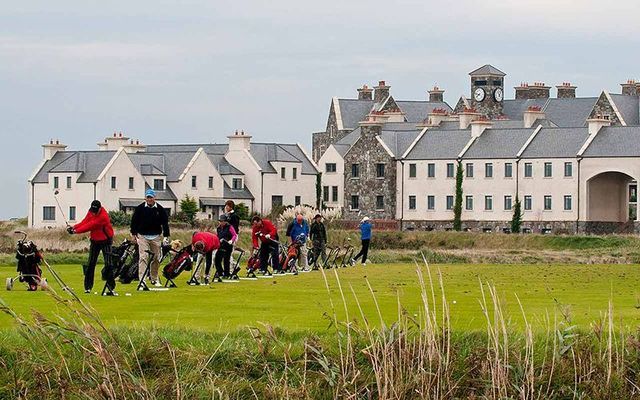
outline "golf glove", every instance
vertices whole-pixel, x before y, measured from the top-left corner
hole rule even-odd
[[[75,232],[74,228],[71,226],[67,226],[67,228],[66,229],[69,234],[74,234]]]
[[[165,237],[163,240],[162,244],[166,246],[167,244],[168,246],[170,242],[168,237]]]
[[[271,235],[269,234],[268,234],[264,237],[267,239],[271,239]]]

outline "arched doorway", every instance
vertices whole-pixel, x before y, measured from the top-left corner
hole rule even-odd
[[[613,223],[622,224],[636,219],[636,193],[637,186],[634,178],[625,173],[614,171],[609,171],[595,175],[587,181],[587,221],[592,222]]]

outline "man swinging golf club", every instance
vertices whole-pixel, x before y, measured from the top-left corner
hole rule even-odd
[[[145,201],[136,207],[132,217],[130,228],[132,239],[138,243],[139,253],[139,277],[142,278],[145,272],[149,255],[146,250],[151,251],[154,255],[150,269],[150,283],[157,287],[161,286],[158,280],[159,261],[161,256],[161,242],[160,235],[164,235],[164,240],[168,245],[170,233],[168,221],[168,216],[165,210],[155,199],[156,195],[154,189],[147,189],[145,193]]]

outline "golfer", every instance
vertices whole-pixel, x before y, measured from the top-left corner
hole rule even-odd
[[[355,265],[356,261],[362,256],[362,266],[365,266],[367,261],[368,253],[369,246],[372,234],[372,226],[369,218],[365,216],[361,221],[359,226],[361,235],[361,243],[362,247],[358,254],[352,258],[352,265]]]
[[[94,284],[94,275],[98,257],[101,251],[106,269],[108,266],[114,232],[108,213],[101,205],[100,201],[94,199],[84,219],[76,225],[67,227],[68,234],[77,234],[90,232],[90,243],[88,264],[83,265],[84,281],[84,287],[85,293],[90,293]],[[115,281],[107,283],[111,294],[115,286]]]
[[[313,248],[314,260],[314,266],[318,266],[318,261],[322,256],[322,262],[325,263],[327,258],[326,251],[327,236],[326,229],[322,221],[322,214],[316,214],[310,228],[310,237],[312,244]]]
[[[271,256],[272,267],[274,271],[280,271],[279,258],[279,249],[277,229],[272,222],[267,219],[263,219],[258,216],[254,216],[252,219],[252,241],[254,249],[259,249],[260,269],[261,274],[268,275],[268,265],[269,257]]]
[[[306,245],[307,238],[309,237],[309,226],[302,214],[298,212],[287,230],[287,232],[292,244],[299,240],[301,243],[298,260],[299,267],[304,271],[309,271],[308,260],[308,249]]]
[[[217,228],[217,237],[220,241],[220,246],[215,255],[216,276],[219,282],[221,282],[223,278],[227,279],[231,277],[230,266],[230,262],[234,244],[237,240],[238,237],[234,228],[229,222],[226,214],[222,214],[219,219],[219,225]]]
[[[229,200],[225,202],[224,212],[228,219],[228,223],[232,226],[238,236],[239,232],[240,219],[235,212],[235,204],[233,200]]]
[[[155,286],[160,287],[161,285],[158,280],[159,261],[161,256],[161,235],[164,236],[164,240],[168,245],[170,233],[168,221],[168,215],[165,210],[155,199],[155,191],[151,189],[147,189],[145,193],[145,201],[136,207],[132,217],[130,229],[133,240],[137,241],[139,252],[139,267],[138,265],[139,280],[143,277],[147,264],[149,254],[145,251],[150,250],[153,254],[150,267],[150,283]]]
[[[212,264],[213,254],[220,246],[220,242],[218,236],[212,232],[202,231],[198,231],[192,237],[192,252],[197,252],[205,257],[205,284],[209,284],[209,275]],[[200,268],[197,272],[195,277],[198,285],[200,284],[200,280],[202,277],[202,271]]]

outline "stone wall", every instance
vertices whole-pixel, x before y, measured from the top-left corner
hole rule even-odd
[[[531,99],[548,99],[550,96],[550,87],[546,86],[541,86],[531,85],[533,86],[529,86],[528,93],[528,98]]]
[[[380,143],[376,137],[381,131],[381,125],[361,125],[361,137],[345,155],[344,174],[345,181],[344,196],[344,218],[352,220],[359,219],[365,216],[374,219],[394,219],[396,212],[396,183],[397,169],[395,159],[391,157]],[[377,163],[385,163],[385,178],[376,178],[376,167]],[[356,179],[351,178],[351,166],[354,162],[360,165],[360,177]],[[351,211],[351,195],[359,195],[359,210]],[[384,210],[376,210],[376,198],[379,194],[384,196]]]
[[[588,118],[594,118],[598,116],[608,116],[612,126],[621,126],[621,121],[617,116],[613,107],[603,91],[599,97],[590,114]]]
[[[557,98],[575,98],[576,96],[576,88],[574,87],[566,87],[558,86],[557,89]]]

